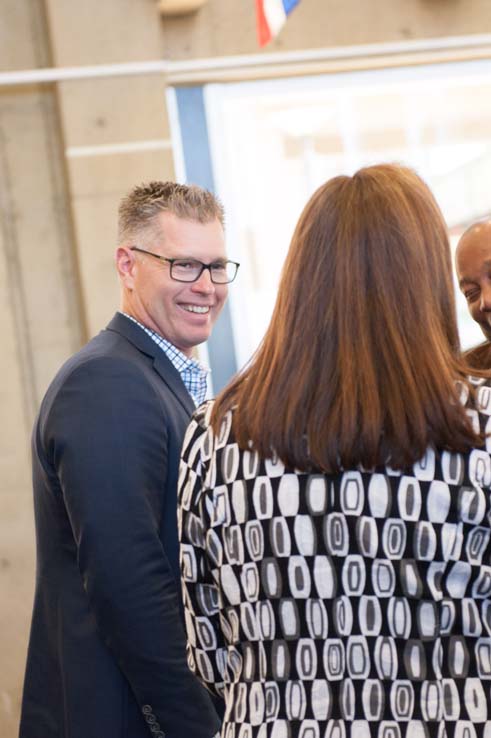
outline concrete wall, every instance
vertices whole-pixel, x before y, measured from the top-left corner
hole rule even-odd
[[[9,738],[15,734],[33,586],[34,556],[28,445],[32,421],[47,384],[60,362],[81,343],[85,336],[83,313],[79,298],[78,278],[56,91],[49,87],[28,87],[21,90],[0,90],[0,319],[2,342],[0,405],[1,409],[0,440],[0,648],[1,657],[0,710],[0,735]],[[42,3],[3,0],[0,36],[0,64],[2,69],[43,66],[51,63]]]
[[[172,152],[166,147],[169,137],[164,80],[159,75],[61,83],[53,86],[0,88],[0,322],[3,339],[0,443],[0,736],[10,738],[16,735],[34,578],[34,549],[28,444],[31,424],[44,390],[59,364],[107,321],[117,306],[118,291],[112,263],[115,237],[115,213],[120,197],[137,182],[174,176]],[[180,59],[258,53],[252,0],[210,0],[195,16],[162,20],[154,0],[0,0],[0,71],[50,66],[73,66],[165,58]],[[491,2],[485,0],[303,0],[276,41],[263,52],[491,32]],[[104,149],[115,144],[125,144],[127,152]],[[153,142],[153,150],[137,150],[142,142]]]
[[[491,32],[491,4],[486,0],[371,0],[364,2],[357,0],[302,0],[275,41],[268,45],[263,53],[291,50],[442,37]],[[162,28],[166,56],[177,59],[258,53],[255,31],[255,19],[250,7],[254,3],[238,0],[209,0],[208,4],[196,15],[167,22]]]

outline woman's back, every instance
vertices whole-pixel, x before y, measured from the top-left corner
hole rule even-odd
[[[286,470],[280,461],[260,460],[255,452],[240,450],[234,440],[231,411],[225,417],[219,439],[209,425],[212,405],[198,411],[187,435],[183,455],[180,517],[184,595],[191,664],[202,680],[225,697],[227,708],[222,735],[228,738],[386,738],[430,736],[467,738],[491,736],[491,462],[489,446],[463,453],[428,451],[422,460],[407,470],[346,471],[331,475]],[[480,379],[475,404],[480,410],[468,409],[476,429],[486,432],[491,414],[491,382]]]
[[[415,173],[401,166],[383,164],[329,180],[312,195],[297,223],[283,271],[272,319],[261,345],[250,362],[207,409],[196,414],[187,436],[180,479],[181,562],[191,667],[203,681],[223,692],[228,707],[221,738],[491,738],[491,504],[490,379],[468,380],[469,368],[460,354],[447,226],[429,189]],[[273,450],[280,461],[268,460]]]

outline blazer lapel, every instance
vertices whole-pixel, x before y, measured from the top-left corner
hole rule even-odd
[[[181,378],[180,374],[162,350],[149,335],[144,332],[138,325],[120,313],[116,313],[105,330],[115,331],[124,337],[143,353],[153,358],[153,367],[190,416],[195,411],[195,405]]]
[[[194,402],[186,388],[179,373],[162,350],[155,344],[156,348],[159,353],[154,356],[154,363],[153,365],[155,370],[167,385],[176,397],[181,403],[190,416],[196,408]]]

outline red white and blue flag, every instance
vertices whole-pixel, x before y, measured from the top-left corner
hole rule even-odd
[[[276,36],[286,21],[287,17],[298,4],[301,0],[256,0],[257,32],[260,46],[266,45],[270,40]]]

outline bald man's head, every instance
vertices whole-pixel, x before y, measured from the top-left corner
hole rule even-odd
[[[457,274],[460,288],[466,298],[471,316],[480,326],[487,339],[491,341],[491,219],[474,224],[466,230],[459,241],[455,254]]]

